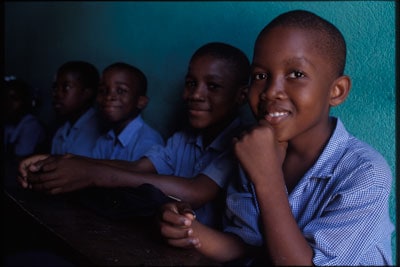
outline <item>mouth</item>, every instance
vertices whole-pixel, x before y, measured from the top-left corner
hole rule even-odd
[[[286,111],[280,111],[278,112],[271,112],[267,113],[264,115],[264,119],[272,125],[276,125],[280,123],[285,120],[285,119],[289,117],[290,113]]]
[[[63,104],[59,102],[54,102],[53,105],[54,110],[55,109],[59,109],[63,107]]]
[[[189,114],[192,115],[198,115],[203,114],[211,111],[210,110],[208,107],[207,107],[196,105],[188,105],[187,108]]]
[[[279,124],[290,116],[291,112],[282,108],[276,107],[277,106],[271,107],[273,106],[268,107],[264,105],[260,105],[258,110],[259,118],[260,120],[264,120],[268,122],[269,124],[274,125]]]
[[[121,107],[117,106],[105,105],[107,106],[102,106],[102,110],[104,111],[108,111],[108,112],[116,110],[120,108]]]
[[[209,110],[201,109],[188,109],[188,112],[190,116],[200,116],[204,114],[209,112]]]

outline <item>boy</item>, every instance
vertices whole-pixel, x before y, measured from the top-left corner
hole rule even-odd
[[[392,180],[390,169],[381,155],[368,145],[356,139],[347,132],[340,120],[329,115],[330,108],[341,104],[346,98],[350,89],[350,79],[343,74],[345,62],[346,48],[343,36],[335,26],[312,13],[305,11],[292,11],[279,16],[263,29],[256,40],[252,68],[249,103],[259,124],[236,140],[235,153],[240,163],[239,179],[230,181],[227,191],[224,233],[206,227],[184,212],[182,208],[189,209],[185,203],[170,203],[163,207],[161,231],[171,245],[183,247],[193,247],[212,259],[223,262],[238,260],[243,264],[255,263],[281,265],[374,265],[391,265],[391,234],[393,230],[388,211],[388,201]],[[254,257],[259,261],[252,262]]]
[[[19,170],[20,174],[19,181],[24,188],[31,188],[53,194],[72,191],[92,186],[112,188],[119,187],[136,187],[145,183],[153,185],[166,194],[181,199],[190,203],[196,208],[203,207],[198,210],[198,219],[209,225],[216,225],[214,209],[217,207],[211,203],[204,205],[214,199],[225,185],[230,174],[231,166],[229,149],[232,143],[232,137],[242,130],[242,123],[237,115],[239,110],[246,98],[250,66],[249,60],[242,51],[230,45],[223,43],[209,43],[199,48],[192,57],[189,63],[183,94],[183,98],[186,104],[189,127],[184,130],[177,132],[167,140],[166,146],[155,146],[139,160],[134,162],[120,161],[102,161],[79,157],[49,158],[44,161],[37,162],[38,158],[30,158],[20,164]],[[86,172],[75,172],[80,169]],[[32,173],[29,177],[27,169]]]
[[[97,141],[91,157],[102,159],[116,159],[132,161],[137,160],[155,144],[163,145],[164,141],[159,133],[144,122],[140,114],[141,110],[144,109],[148,102],[146,94],[147,88],[147,80],[143,72],[137,68],[125,63],[117,62],[104,69],[98,93],[97,100],[98,107],[105,121],[107,121],[111,128],[108,132],[100,137]]]
[[[99,119],[93,106],[96,97],[99,80],[99,74],[96,68],[92,64],[82,61],[71,61],[65,63],[58,69],[53,87],[53,105],[56,112],[65,123],[58,128],[52,139],[51,150],[51,154],[57,155],[62,155],[68,153],[72,153],[77,155],[90,156],[95,143],[101,132],[101,125]]]
[[[29,85],[25,82],[19,79],[5,80],[3,85],[4,91],[4,97],[2,98],[4,110],[4,136],[5,158],[8,159],[14,159],[18,161],[24,157],[28,156],[34,153],[45,152],[46,148],[46,130],[41,122],[33,113],[32,98]]]

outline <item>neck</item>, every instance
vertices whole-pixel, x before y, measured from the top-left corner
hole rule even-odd
[[[203,148],[204,148],[210,145],[221,133],[223,131],[231,124],[234,119],[235,118],[231,118],[231,119],[225,121],[212,126],[206,129],[205,129],[201,132],[203,140]]]

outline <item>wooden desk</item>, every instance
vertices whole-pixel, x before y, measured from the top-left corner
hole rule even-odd
[[[121,221],[112,220],[98,215],[92,211],[81,206],[67,195],[61,196],[49,196],[21,189],[21,188],[12,187],[4,189],[4,199],[6,203],[6,209],[18,210],[26,216],[25,221],[33,221],[48,235],[52,236],[53,246],[61,246],[66,253],[70,256],[69,260],[78,265],[115,266],[132,266],[136,265],[147,266],[176,266],[201,265],[205,266],[216,265],[194,250],[188,250],[171,247],[161,241],[153,221],[148,218],[142,217]],[[5,210],[6,214],[12,214]]]

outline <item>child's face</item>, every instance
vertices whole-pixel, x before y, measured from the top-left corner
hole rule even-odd
[[[53,106],[56,112],[61,115],[69,117],[79,113],[88,106],[88,99],[85,93],[85,89],[83,85],[78,78],[78,74],[71,72],[66,72],[57,74],[56,80],[53,86]]]
[[[235,82],[237,79],[234,75],[227,61],[221,59],[217,59],[211,56],[200,56],[191,61],[189,67],[186,77],[184,93],[183,98],[187,105],[187,112],[191,126],[198,129],[203,129],[219,125],[231,119],[237,110],[239,101],[240,94],[239,85]]]
[[[9,89],[5,98],[3,104],[6,120],[10,122],[17,122],[24,114],[28,112],[28,110],[27,103],[24,103],[24,98],[21,94],[23,93],[18,90],[14,89]]]
[[[288,141],[301,136],[310,139],[314,136],[326,131],[329,114],[330,89],[335,78],[331,73],[330,64],[324,56],[319,53],[315,46],[317,39],[312,32],[300,29],[287,27],[277,27],[260,38],[256,44],[252,66],[251,83],[249,94],[249,103],[258,120],[265,121],[275,129],[276,136],[279,141]]]
[[[148,99],[144,96],[140,96],[138,92],[138,82],[129,71],[116,69],[112,69],[103,73],[98,93],[97,100],[99,108],[105,118],[110,122],[116,124],[121,124],[121,126],[125,126],[134,118],[139,114],[140,103],[145,99]]]

